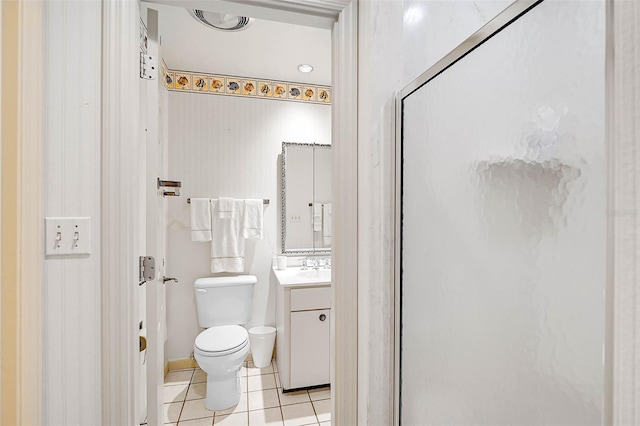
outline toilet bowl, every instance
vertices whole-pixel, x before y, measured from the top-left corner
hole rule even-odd
[[[223,410],[238,404],[242,390],[240,378],[240,372],[242,365],[250,350],[249,336],[245,328],[237,325],[213,326],[201,332],[196,338],[194,346],[194,356],[201,369],[207,373],[207,389],[205,403],[205,407],[210,410]]]

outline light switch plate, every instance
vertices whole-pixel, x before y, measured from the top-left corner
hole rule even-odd
[[[64,255],[86,255],[91,254],[91,217],[47,217],[45,220],[45,240],[46,248],[45,253],[47,256]]]

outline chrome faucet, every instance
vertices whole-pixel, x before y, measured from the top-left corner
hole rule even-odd
[[[178,279],[176,278],[163,276],[162,280],[163,284],[165,284],[169,281],[173,281],[177,284],[178,283]]]

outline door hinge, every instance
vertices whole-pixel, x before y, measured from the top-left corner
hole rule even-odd
[[[158,74],[157,69],[156,58],[151,55],[141,52],[140,53],[140,77],[147,80],[151,80],[156,79]]]
[[[155,278],[156,269],[155,271],[155,261],[154,257],[148,256],[140,256],[139,261],[139,285],[141,285],[148,281],[153,281]]]

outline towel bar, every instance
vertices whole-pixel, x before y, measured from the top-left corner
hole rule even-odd
[[[270,200],[268,199],[263,199],[263,203],[264,205],[268,205],[270,204]],[[191,204],[191,198],[187,198],[187,203]]]

